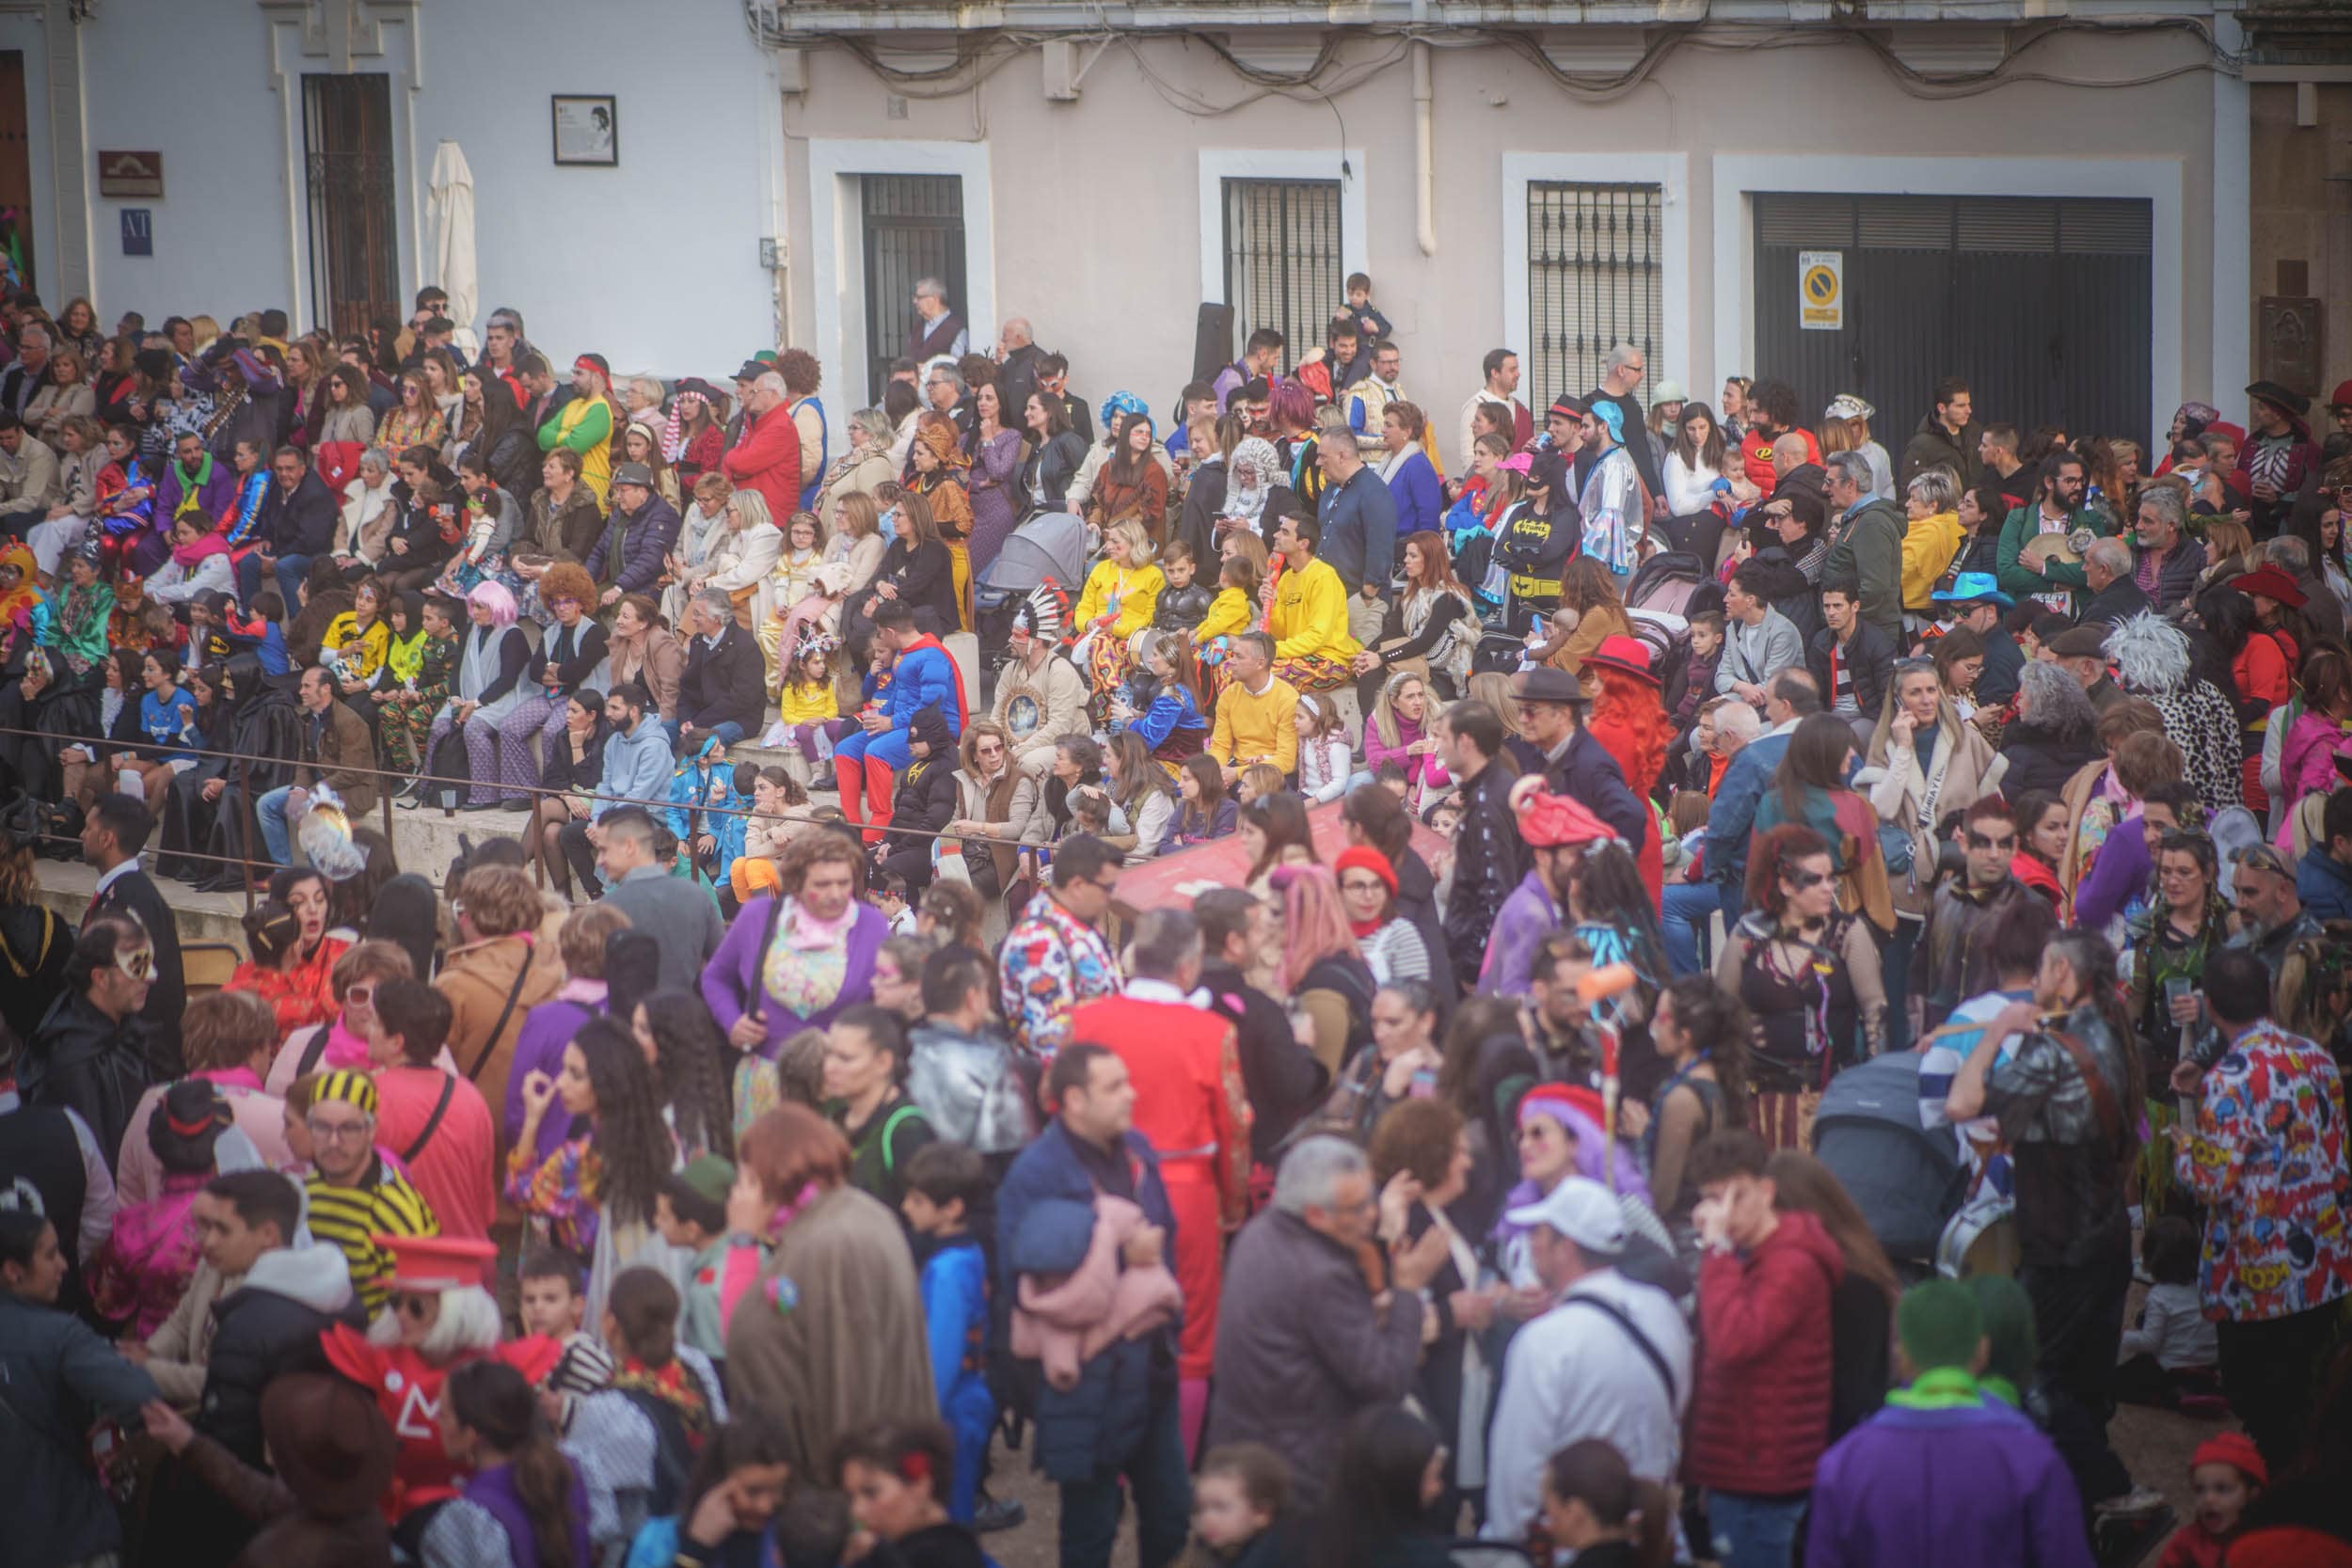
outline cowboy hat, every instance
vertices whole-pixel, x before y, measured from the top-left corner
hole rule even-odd
[[[327,1373],[294,1371],[274,1376],[262,1393],[259,1411],[273,1465],[307,1512],[328,1519],[360,1515],[376,1508],[395,1468],[398,1448],[391,1429],[370,1392]]]
[[[1999,591],[1994,575],[1979,572],[1963,572],[1956,575],[1951,590],[1937,590],[1931,595],[1933,600],[1961,605],[1992,602],[2005,609],[2012,606],[2014,601],[2010,595]]]
[[[2283,569],[2274,563],[2265,563],[2255,570],[2228,580],[2228,585],[2248,595],[2262,595],[2292,609],[2300,609],[2307,601],[2307,594]]]
[[[1583,662],[1587,668],[1597,666],[1615,670],[1656,687],[1663,686],[1661,678],[1652,671],[1649,647],[1640,638],[1617,633],[1605,638],[1595,652],[1586,656]]]

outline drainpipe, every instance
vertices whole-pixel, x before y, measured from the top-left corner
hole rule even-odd
[[[1431,77],[1431,44],[1418,38],[1412,42],[1413,93],[1415,99],[1417,238],[1422,255],[1434,257],[1438,248],[1434,212],[1433,92]],[[1415,8],[1417,23],[1423,6],[1416,0]]]

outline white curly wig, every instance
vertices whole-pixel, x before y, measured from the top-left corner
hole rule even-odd
[[[2186,633],[2153,612],[2142,611],[2120,623],[2106,640],[2105,651],[2115,662],[2122,688],[2132,692],[2144,695],[2180,691],[2189,684],[2191,673],[2191,648]]]
[[[502,1336],[502,1322],[495,1299],[481,1286],[467,1286],[441,1291],[438,1315],[416,1351],[425,1362],[436,1367],[451,1365],[463,1355],[495,1350]],[[369,1327],[369,1343],[389,1349],[401,1344],[401,1322],[395,1310],[387,1305]]]

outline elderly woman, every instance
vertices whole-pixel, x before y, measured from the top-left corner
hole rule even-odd
[[[1931,467],[1917,473],[1907,485],[1905,506],[1908,527],[1901,545],[1900,578],[1904,611],[1931,620],[1936,608],[1931,596],[1962,546],[1964,531],[1959,515],[1960,488],[1949,469]]]
[[[2032,789],[2060,793],[2081,768],[2100,759],[2097,711],[2073,673],[2055,662],[2037,660],[2022,666],[2016,715],[2002,731],[2001,752],[2010,759],[2003,792],[2013,797]]]
[[[663,616],[674,625],[682,623],[691,593],[688,581],[701,572],[710,554],[729,534],[725,505],[736,489],[724,474],[712,471],[696,482],[691,499],[683,511],[679,532],[663,564],[669,580],[662,592],[660,600]]]
[[[937,1403],[928,1356],[904,1354],[905,1346],[925,1342],[923,1308],[916,1275],[896,1214],[850,1182],[850,1148],[839,1131],[803,1107],[785,1104],[747,1128],[738,1147],[736,1181],[727,1204],[731,1243],[719,1272],[720,1305],[725,1328],[727,1377],[740,1402],[779,1413],[790,1433],[789,1463],[797,1474],[818,1474],[849,1425],[878,1420],[914,1422],[936,1420]]]
[[[772,1058],[785,1040],[805,1027],[823,1028],[844,1010],[872,1001],[875,958],[889,929],[879,910],[855,898],[866,863],[855,839],[825,832],[794,839],[778,868],[783,893],[747,902],[701,975],[700,990],[733,1048]]]
[[[961,851],[972,885],[1002,924],[1002,895],[1014,886],[1018,873],[1018,843],[1029,840],[1033,824],[1041,830],[1045,817],[1040,800],[1038,782],[1013,762],[1009,736],[994,720],[977,719],[966,726],[958,743],[961,765],[956,778],[959,794],[956,817],[947,824],[949,833],[999,841],[991,843],[963,842]]]
[[[368,447],[359,454],[357,478],[344,489],[333,556],[345,572],[371,570],[382,562],[389,551],[389,540],[401,510],[393,488],[392,456],[380,447]]]
[[[725,592],[732,605],[748,607],[751,627],[765,626],[776,608],[770,578],[783,551],[784,535],[763,495],[754,488],[736,489],[724,504],[724,532],[711,542],[702,564],[688,573],[685,585],[691,594],[716,591]],[[769,686],[773,687],[774,667],[768,668]]]
[[[889,420],[878,406],[858,410],[850,417],[848,451],[835,459],[823,477],[815,506],[828,537],[839,534],[843,526],[839,515],[843,501],[859,495],[871,500],[880,486],[899,478],[889,454],[894,436]]]

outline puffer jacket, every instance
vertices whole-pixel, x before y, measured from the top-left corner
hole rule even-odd
[[[2182,537],[2158,568],[2156,586],[2150,598],[2160,614],[2188,604],[2200,586],[2200,578],[2208,564],[2208,556],[2202,540]],[[2145,551],[2136,547],[2134,551],[2135,575]]]
[[[351,1285],[346,1259],[336,1245],[318,1243],[298,1249],[281,1248],[262,1254],[240,1286],[217,1304],[206,1381],[194,1425],[248,1465],[260,1465],[264,1457],[260,1399],[268,1382],[281,1371],[328,1370],[318,1342],[321,1333],[339,1322],[364,1330],[367,1323]]]
[[[1819,1220],[1808,1212],[1785,1212],[1772,1235],[1754,1253],[1710,1252],[1700,1264],[1698,1319],[1701,1357],[1694,1395],[1688,1469],[1694,1483],[1737,1494],[1782,1496],[1810,1489],[1817,1463],[1827,1445],[1834,1364],[1830,1320],[1832,1291],[1845,1273],[1842,1255]]]

